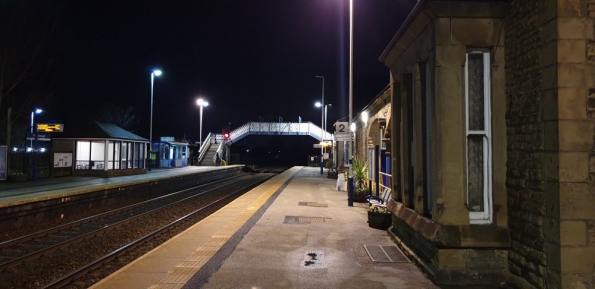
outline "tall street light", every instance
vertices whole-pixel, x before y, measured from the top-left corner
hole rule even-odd
[[[34,119],[35,114],[39,114],[44,110],[37,108],[32,112],[31,116],[32,116],[31,130],[34,136],[34,144],[33,146],[33,142],[31,146],[33,154],[32,176],[32,182],[36,182],[37,178],[37,157],[38,137],[36,125],[36,121]]]
[[[198,98],[196,102],[197,104],[200,108],[200,120],[199,139],[199,148],[202,148],[202,123],[203,107],[204,107],[208,106],[208,102],[203,100],[202,98]]]
[[[327,125],[327,109],[330,105],[331,106],[333,105],[329,103],[330,104],[326,104],[324,108],[324,131],[326,135],[327,131],[327,129],[326,131]]]
[[[43,110],[39,108],[37,108],[31,112],[31,128],[30,133],[31,131],[31,137],[33,137],[34,129],[34,122],[35,114],[39,114],[44,111]],[[33,139],[31,139],[30,146],[30,147],[33,151]]]
[[[353,0],[350,0],[350,7],[349,11],[350,15],[350,31],[349,29],[350,48],[349,81],[349,127],[351,127],[352,118],[353,102]],[[353,206],[353,195],[354,187],[353,178],[352,159],[353,155],[352,151],[353,145],[353,137],[350,142],[351,149],[349,149],[349,163],[348,188],[348,206]]]
[[[322,93],[321,102],[319,107],[321,107],[321,132],[324,131],[324,82],[324,76],[316,76],[317,78],[321,78],[322,80]],[[324,158],[324,148],[325,147],[321,146],[321,157],[320,172],[321,176],[323,174]],[[324,141],[324,133],[321,133],[321,142]]]
[[[150,114],[150,122],[149,149],[148,154],[149,152],[149,171],[151,168],[150,157],[150,153],[152,149],[152,132],[153,112],[153,96],[154,88],[153,90],[154,82],[154,78],[155,76],[159,76],[162,74],[162,70],[156,69],[151,72],[151,93]]]
[[[332,106],[332,104],[325,104],[323,110],[322,128],[323,133],[321,134],[323,135],[322,137],[323,141],[326,136],[327,132],[326,127],[327,129],[327,110],[329,106]],[[321,102],[317,102],[316,101],[315,106],[320,108],[323,107],[323,106]]]
[[[321,120],[321,139],[320,143],[321,155],[321,159],[320,166],[321,174],[323,174],[323,169],[324,159],[323,161],[324,155],[324,148],[323,144],[324,138],[324,108],[322,103],[320,102],[316,102],[315,105],[316,107],[321,108],[322,113]]]

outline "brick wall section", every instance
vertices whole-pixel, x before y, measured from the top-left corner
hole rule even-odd
[[[545,279],[546,255],[543,223],[545,219],[546,207],[544,188],[546,184],[542,164],[544,160],[544,129],[542,99],[547,90],[543,87],[546,81],[555,82],[554,79],[548,79],[544,71],[548,64],[544,63],[543,46],[547,45],[540,31],[543,25],[539,13],[543,11],[543,1],[535,0],[510,0],[508,16],[505,20],[506,72],[507,113],[506,117],[508,144],[507,177],[508,219],[511,236],[511,248],[508,255],[509,269],[512,276],[508,283],[512,288],[532,287],[545,288]]]

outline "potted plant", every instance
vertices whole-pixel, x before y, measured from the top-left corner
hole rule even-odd
[[[369,227],[384,230],[388,229],[392,224],[392,220],[391,213],[386,206],[377,204],[371,204],[368,209],[368,221]]]
[[[329,178],[334,178],[335,180],[338,176],[338,174],[336,170],[335,169],[335,165],[333,160],[332,159],[328,159],[325,164],[325,166],[328,170],[327,175]]]
[[[366,187],[357,187],[354,190],[353,202],[363,203],[367,202],[366,196],[367,198],[368,194],[368,188]]]
[[[367,180],[367,164],[365,161],[358,158],[354,158],[352,164],[352,168],[354,183],[354,201],[359,202],[366,202],[366,197],[368,194],[368,189],[365,184]]]

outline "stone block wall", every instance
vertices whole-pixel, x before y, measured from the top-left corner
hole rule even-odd
[[[470,226],[464,229],[454,226],[444,226],[424,217],[414,210],[407,207],[403,204],[394,200],[390,200],[388,207],[393,214],[393,226],[390,232],[405,252],[413,256],[415,260],[437,285],[458,288],[499,288],[505,284],[504,276],[508,269],[507,259],[508,251],[506,247],[498,246],[498,239],[508,239],[507,230],[492,230],[486,227]],[[462,240],[471,240],[473,236],[484,236],[485,240],[484,245],[474,241],[466,242]]]
[[[595,152],[595,42],[594,36],[595,0],[510,0],[506,20],[506,80],[508,103],[507,119],[508,133],[507,185],[509,225],[511,232],[512,244],[509,254],[509,286],[513,288],[595,288],[595,227],[595,180],[593,167]]]
[[[537,0],[510,0],[508,16],[505,20],[506,72],[507,113],[506,117],[508,145],[507,176],[507,194],[508,220],[511,237],[511,246],[508,257],[510,276],[509,284],[514,288],[533,286],[539,288],[545,288],[547,260],[544,236],[544,222],[554,221],[546,215],[546,187],[555,188],[558,183],[553,179],[546,178],[547,166],[554,166],[558,162],[556,153],[546,153],[544,146],[544,138],[557,136],[557,131],[548,131],[547,137],[542,116],[544,112],[543,100],[546,96],[555,99],[556,66],[552,58],[557,53],[553,38],[546,41],[546,32],[539,31],[550,29],[551,23],[544,22],[540,15],[545,10],[545,1]],[[557,199],[557,190],[553,189],[550,193],[553,200]],[[550,240],[554,245],[557,240]]]

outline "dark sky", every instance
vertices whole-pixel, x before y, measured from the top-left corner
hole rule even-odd
[[[201,95],[211,104],[203,110],[203,138],[209,132],[219,132],[230,123],[232,129],[262,116],[267,121],[278,121],[279,115],[285,121],[297,122],[298,118],[320,125],[321,113],[313,104],[321,98],[322,81],[317,75],[325,76],[325,103],[332,103],[328,110],[328,124],[348,115],[349,19],[349,2],[345,0],[298,0],[120,1],[73,1],[62,3],[57,31],[61,44],[56,71],[56,82],[53,108],[66,127],[77,125],[77,120],[108,102],[124,107],[133,106],[135,115],[142,118],[136,133],[148,138],[150,113],[150,74],[153,68],[160,68],[164,74],[154,80],[154,96],[153,137],[170,136],[197,140],[199,132],[199,110],[194,101]],[[394,0],[354,0],[354,114],[377,95],[389,83],[389,70],[377,60],[409,11]]]

